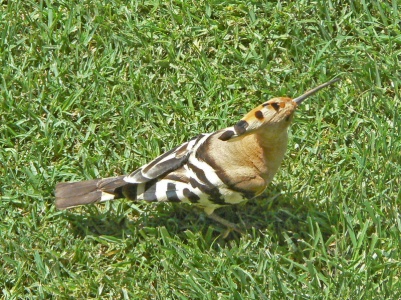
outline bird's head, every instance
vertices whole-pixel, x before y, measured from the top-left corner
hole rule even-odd
[[[321,89],[340,80],[339,77],[323,84],[309,91],[298,97],[293,99],[286,97],[281,97],[273,98],[255,108],[248,113],[236,124],[232,128],[232,130],[225,131],[219,138],[224,141],[259,131],[263,131],[270,130],[276,132],[287,128],[291,123],[295,110],[305,99],[314,94]]]

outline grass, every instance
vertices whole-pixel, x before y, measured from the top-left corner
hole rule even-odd
[[[0,1],[0,145],[0,256],[0,289],[4,299],[96,299],[370,299],[374,298],[395,299],[400,297],[401,253],[400,175],[401,171],[400,107],[401,11],[398,1],[219,1],[201,2],[171,1],[25,1]],[[295,96],[337,75],[343,79],[339,84],[314,96],[300,108],[290,132],[291,139],[285,160],[273,183],[263,196],[242,206],[219,209],[219,214],[234,222],[245,223],[252,227],[245,236],[231,235],[225,240],[219,237],[224,229],[185,205],[132,203],[121,201],[60,212],[53,205],[55,184],[60,181],[80,180],[128,173],[165,151],[198,134],[230,126],[251,108],[274,96]]]

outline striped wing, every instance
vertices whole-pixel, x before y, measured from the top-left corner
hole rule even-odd
[[[155,159],[149,163],[136,170],[132,173],[124,178],[124,181],[131,183],[145,183],[155,179],[168,173],[178,169],[186,163],[194,147],[201,138],[205,136],[203,133],[187,142],[165,153]]]

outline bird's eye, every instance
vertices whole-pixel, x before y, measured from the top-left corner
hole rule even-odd
[[[280,104],[276,102],[272,102],[274,103],[271,103],[271,105],[277,112],[279,110],[280,106]]]

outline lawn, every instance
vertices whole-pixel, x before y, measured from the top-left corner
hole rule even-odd
[[[398,299],[401,294],[401,137],[400,101],[401,73],[401,6],[397,0],[373,1],[135,1],[16,0],[0,2],[0,282],[0,295],[5,299],[370,299]],[[126,174],[175,146],[203,132],[210,132],[233,125],[249,110],[275,96],[297,97],[308,89],[338,76],[341,81],[310,98],[299,108],[291,129],[287,154],[275,179],[263,195],[245,204],[216,210],[218,214],[248,229],[246,234],[231,233],[226,239],[222,237],[225,229],[188,205],[132,202],[124,200],[60,211],[54,208],[54,187],[57,182],[89,179]]]

